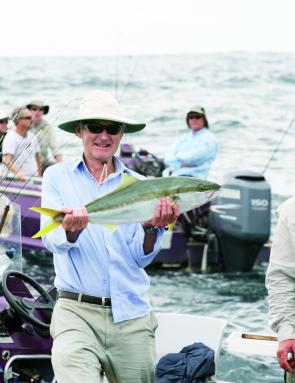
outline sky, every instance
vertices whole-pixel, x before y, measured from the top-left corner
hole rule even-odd
[[[295,0],[0,0],[1,26],[1,56],[28,56],[75,55],[164,54],[198,53],[243,51],[254,52],[266,51],[291,52],[295,51]]]

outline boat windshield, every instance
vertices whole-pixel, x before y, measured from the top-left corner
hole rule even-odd
[[[4,271],[10,269],[22,271],[22,260],[21,237],[21,209],[19,205],[10,201],[7,197],[2,195],[0,198],[0,278]]]

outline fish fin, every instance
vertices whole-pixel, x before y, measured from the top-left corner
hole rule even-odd
[[[33,234],[32,238],[38,238],[47,233],[53,230],[60,225],[61,225],[61,222],[51,221],[44,227],[34,235]]]
[[[175,204],[176,203],[180,200],[180,197],[177,195],[171,195],[170,197],[172,201],[171,205]]]
[[[121,177],[121,180],[119,186],[112,192],[116,192],[122,190],[131,185],[139,181],[138,179],[132,176],[125,173],[123,173]]]
[[[166,225],[166,230],[171,231],[172,231],[174,226],[175,226],[177,219],[177,217],[174,221],[167,226]]]
[[[103,223],[99,222],[94,219],[91,219],[91,217],[89,217],[88,223],[94,224],[98,224],[105,227],[111,234],[117,230],[118,229],[118,225],[114,224]]]
[[[39,230],[32,238],[38,238],[45,234],[46,234],[54,229],[60,225],[61,225],[61,222],[58,222],[54,221],[54,218],[63,212],[57,210],[46,208],[36,207],[32,207],[28,209],[42,214],[43,214],[52,218],[53,220],[49,222],[46,226]]]
[[[32,207],[28,209],[50,217],[53,218],[57,215],[61,213],[60,211],[52,209],[39,207]]]
[[[112,234],[118,229],[118,225],[112,224],[103,224],[101,225],[108,229],[111,234]]]

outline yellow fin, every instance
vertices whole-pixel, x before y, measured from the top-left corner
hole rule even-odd
[[[102,226],[106,227],[109,231],[112,235],[118,228],[118,225],[112,224],[102,224]]]
[[[53,220],[49,222],[49,223],[33,236],[31,237],[34,238],[38,238],[47,233],[53,230],[60,225],[61,225],[61,222],[58,222],[54,221],[54,218],[59,215],[62,214],[64,214],[60,211],[56,210],[47,208],[36,207],[32,207],[28,209],[42,214],[43,214],[52,218]]]
[[[62,212],[52,209],[39,207],[32,207],[28,209],[50,217],[53,218]]]
[[[38,232],[31,238],[38,238],[47,233],[53,230],[60,225],[61,225],[61,222],[58,222],[52,221],[50,222]]]
[[[174,221],[167,226],[167,230],[170,231],[172,231],[175,224],[177,220],[176,218]]]
[[[116,192],[122,190],[131,185],[139,181],[138,179],[132,176],[127,174],[128,173],[123,173],[121,177],[121,180],[119,186],[113,191]]]
[[[116,224],[110,224],[104,223],[100,223],[93,219],[92,220],[90,216],[88,222],[89,223],[94,224],[98,224],[105,227],[111,234],[115,232],[118,228],[119,226]]]

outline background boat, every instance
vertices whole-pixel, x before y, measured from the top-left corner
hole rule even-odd
[[[270,232],[270,209],[271,203],[270,188],[263,175],[252,172],[245,172],[237,174],[232,174],[225,184],[219,197],[214,201],[184,214],[179,217],[172,231],[165,231],[162,243],[162,249],[153,261],[152,266],[157,267],[180,267],[192,270],[213,271],[251,271],[258,257],[267,260],[269,255],[269,246],[265,246],[269,238]],[[29,178],[21,182],[16,180],[12,177],[8,177],[1,183],[0,192],[21,206],[22,216],[22,245],[25,250],[46,251],[41,240],[31,238],[39,229],[40,224],[39,215],[29,210],[31,206],[40,206],[41,190],[42,179],[38,177]],[[164,165],[163,161],[147,151],[136,152],[132,145],[122,144],[120,152],[120,158],[129,168],[149,177],[161,176]]]

